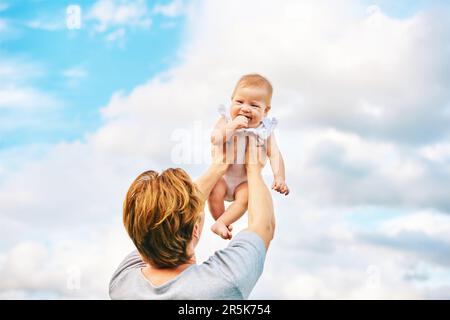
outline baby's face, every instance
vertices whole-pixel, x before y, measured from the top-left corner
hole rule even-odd
[[[232,120],[238,116],[238,115],[242,115],[248,118],[248,127],[253,128],[258,126],[271,107],[266,104],[267,98],[267,93],[266,89],[262,88],[254,87],[241,87],[236,90],[234,97],[232,99],[232,104],[230,112]]]

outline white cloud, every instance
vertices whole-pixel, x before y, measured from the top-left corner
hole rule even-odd
[[[112,42],[119,42],[123,44],[123,40],[124,42],[126,32],[124,28],[120,28],[110,33],[106,36],[106,40]]]
[[[423,156],[431,161],[436,162],[443,164],[445,164],[450,162],[450,143],[445,143],[447,142],[439,143],[441,142],[438,143],[425,146],[420,149],[420,152]]]
[[[120,261],[122,252],[130,251],[132,247],[131,242],[119,228],[117,222],[112,224],[113,228],[96,229],[101,235],[85,234],[84,239],[74,243],[66,239],[52,239],[58,243],[50,248],[42,242],[30,241],[19,242],[6,253],[0,256],[0,292],[4,298],[11,299],[16,296],[21,299],[108,299],[108,282],[116,264]],[[93,246],[88,242],[93,240],[97,245]],[[70,235],[76,237],[76,234]]]
[[[4,86],[0,88],[0,109],[3,108],[13,109],[18,108],[45,108],[54,107],[60,105],[58,101],[52,97],[42,92],[31,87]]]
[[[75,79],[83,78],[87,76],[87,72],[84,68],[80,67],[73,67],[63,71],[62,75],[68,78],[77,78]]]
[[[445,20],[436,19],[430,14],[421,14],[405,19],[394,19],[377,10],[376,16],[365,13],[365,9],[355,1],[350,1],[345,4],[322,1],[314,3],[286,1],[276,9],[270,5],[251,2],[245,8],[232,1],[226,7],[213,0],[196,8],[205,18],[190,22],[196,36],[191,45],[190,56],[196,55],[199,69],[206,56],[220,56],[222,65],[227,64],[231,69],[258,70],[268,75],[282,91],[276,91],[274,100],[279,106],[291,105],[297,111],[287,117],[284,124],[292,127],[318,125],[332,126],[344,130],[350,130],[369,137],[394,139],[410,143],[427,141],[443,134],[447,129],[448,116],[443,114],[449,98],[445,89],[449,85],[442,70],[448,68],[446,52],[440,40],[449,29]],[[277,57],[277,65],[264,64],[271,57]],[[227,42],[226,53],[217,50]],[[367,114],[367,106],[377,111]],[[259,53],[247,56],[241,52]],[[282,97],[291,101],[280,101],[277,97]],[[248,37],[260,37],[249,42]],[[372,23],[375,17],[377,24]],[[291,97],[284,93],[292,93]]]
[[[15,84],[22,84],[41,76],[44,74],[43,68],[37,64],[22,60],[4,56],[0,56],[1,60],[0,65],[0,86]]]
[[[412,207],[436,207],[446,212],[450,211],[450,203],[446,194],[450,181],[450,173],[445,164],[430,161],[424,158],[420,152],[413,148],[398,145],[394,142],[383,142],[364,139],[357,134],[340,132],[333,129],[317,130],[289,130],[282,137],[280,144],[286,154],[287,161],[295,165],[294,179],[298,182],[297,188],[302,191],[302,196],[318,203],[325,201],[347,205],[362,205],[367,204],[382,205],[396,205]],[[294,143],[302,152],[289,149]]]
[[[173,0],[173,1],[165,5],[157,4],[153,9],[153,13],[156,14],[160,14],[167,17],[174,17],[178,16],[183,13],[184,6],[183,8],[183,2],[180,0]]]
[[[274,83],[274,99],[271,113],[279,118],[278,138],[287,166],[287,180],[293,192],[288,197],[274,196],[277,219],[277,232],[268,254],[264,273],[251,298],[420,298],[449,296],[443,292],[450,282],[447,258],[438,254],[447,248],[448,230],[442,226],[448,220],[437,211],[448,213],[449,204],[447,192],[450,180],[446,160],[445,142],[437,139],[447,131],[440,116],[449,91],[445,77],[448,60],[440,39],[450,32],[444,22],[437,22],[432,13],[419,14],[407,19],[395,19],[373,7],[368,11],[356,1],[341,2],[321,1],[309,2],[213,1],[194,2],[187,8],[188,37],[180,52],[181,63],[127,93],[116,92],[102,110],[103,126],[80,142],[57,145],[37,161],[24,164],[14,171],[5,171],[0,182],[0,206],[1,228],[18,231],[8,233],[8,244],[2,247],[0,280],[2,296],[27,296],[31,291],[61,297],[105,297],[109,276],[130,247],[119,221],[123,197],[132,179],[145,169],[160,169],[176,165],[170,155],[177,142],[172,140],[175,130],[186,130],[193,150],[208,151],[207,134],[217,117],[216,106],[227,101],[237,78],[244,73],[257,71],[265,75]],[[406,210],[405,218],[393,218],[367,236],[346,219],[346,214],[365,204]],[[133,10],[117,12],[117,8],[126,4],[101,1],[106,11],[96,10],[99,31],[113,32],[139,16]],[[31,256],[36,262],[45,261],[37,280],[28,285],[27,273],[14,267],[21,262],[16,253],[34,249],[41,253]],[[208,228],[212,221],[208,216],[198,254],[199,262],[226,243],[212,234]],[[88,279],[78,293],[67,292],[65,269],[77,264]],[[197,176],[206,164],[181,164],[193,176]],[[427,250],[435,247],[441,249],[430,255]],[[416,146],[417,141],[427,141],[428,145]],[[245,222],[241,219],[235,229],[240,229]],[[414,250],[408,240],[419,247]]]
[[[30,84],[31,80],[41,77],[43,74],[43,69],[39,65],[18,59],[13,59],[2,55],[0,65],[0,109],[25,109],[50,108],[61,105],[61,103],[58,99],[47,93],[34,87]]]
[[[392,236],[398,235],[405,231],[412,232],[421,232],[431,237],[436,237],[446,241],[450,244],[450,216],[436,211],[427,210],[389,220],[381,224],[380,231]]]
[[[300,269],[298,273],[292,277],[286,277],[285,280],[287,284],[281,289],[285,299],[351,299],[355,300],[366,299],[418,299],[422,297],[410,287],[398,280],[389,277],[381,278],[380,282],[371,283],[370,276],[367,271],[371,269],[351,270],[358,275],[351,277],[349,270],[343,271],[341,268],[325,267],[315,274],[311,274],[304,272]]]
[[[69,68],[62,71],[62,75],[65,79],[66,77],[67,84],[68,86],[73,87],[78,86],[82,80],[83,81],[88,75],[88,73],[86,69],[80,66],[75,66],[70,68]]]
[[[26,24],[29,28],[42,30],[51,31],[61,30],[65,28],[65,25],[63,20],[59,21],[51,21],[50,19],[40,18],[41,19],[37,19],[27,22],[27,24]]]

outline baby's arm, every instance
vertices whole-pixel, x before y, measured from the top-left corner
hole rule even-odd
[[[227,122],[225,118],[221,117],[217,122],[213,130],[211,137],[211,143],[214,145],[219,145],[230,140],[236,130],[243,128],[247,128],[248,124],[248,119],[244,116],[238,116],[232,121]]]
[[[287,195],[289,194],[289,189],[285,181],[285,166],[283,158],[281,153],[276,142],[275,135],[276,134],[272,133],[268,140],[267,154],[270,160],[272,171],[274,175],[274,181],[271,188],[282,194]]]

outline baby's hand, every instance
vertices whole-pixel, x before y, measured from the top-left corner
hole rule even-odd
[[[272,185],[272,189],[282,194],[287,195],[289,194],[289,189],[285,182],[285,180],[281,178],[275,177],[274,181]]]
[[[233,121],[232,121],[236,129],[247,128],[248,126],[248,118],[244,116],[240,115],[239,115],[235,117]]]

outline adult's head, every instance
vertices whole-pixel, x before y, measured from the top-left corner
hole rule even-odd
[[[147,171],[140,174],[131,185],[127,193],[123,207],[123,219],[126,230],[137,248],[143,259],[152,266],[159,268],[173,268],[189,262],[193,257],[195,247],[199,240],[204,221],[203,202],[199,190],[185,171],[179,168],[174,169],[170,168],[160,173],[153,171]]]

